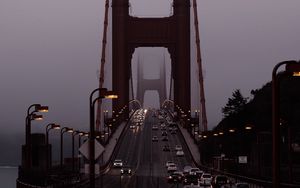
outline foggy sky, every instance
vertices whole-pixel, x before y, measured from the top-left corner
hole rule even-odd
[[[104,0],[0,0],[0,118],[1,134],[24,133],[25,114],[28,106],[33,103],[40,103],[49,105],[50,111],[46,114],[44,122],[33,122],[32,132],[45,132],[45,123],[56,122],[65,126],[69,126],[88,131],[88,97],[90,92],[98,86],[97,73],[99,69],[104,9]],[[300,14],[300,0],[227,0],[223,1],[209,0],[198,0],[201,46],[203,63],[206,100],[209,128],[215,127],[222,117],[221,110],[234,90],[239,88],[245,96],[250,97],[250,90],[259,88],[265,83],[271,80],[271,71],[275,64],[283,60],[300,59],[300,26],[299,22]],[[155,0],[131,0],[133,15],[169,15],[171,1]]]

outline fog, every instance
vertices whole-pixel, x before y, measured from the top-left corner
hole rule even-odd
[[[34,122],[32,126],[32,132],[44,132],[46,123],[53,122],[83,130],[88,130],[88,97],[90,92],[98,86],[98,75],[100,64],[100,58],[104,10],[104,0],[86,0],[0,0],[0,113],[1,134],[10,137],[6,145],[1,139],[1,151],[7,148],[14,148],[12,152],[20,156],[22,138],[25,128],[24,124],[27,107],[31,104],[38,103],[49,105],[50,111],[46,114],[43,122]],[[221,110],[234,90],[239,88],[245,97],[250,97],[250,91],[260,87],[271,79],[271,71],[275,64],[284,60],[299,59],[300,43],[299,33],[300,1],[296,0],[228,0],[224,1],[198,0],[198,8],[200,29],[201,49],[203,64],[205,93],[209,128],[215,127],[222,118]],[[160,16],[169,15],[171,9],[169,0],[131,0],[131,14],[143,16]],[[146,96],[146,104],[157,104],[158,97],[153,93]],[[11,139],[15,137],[19,139]]]

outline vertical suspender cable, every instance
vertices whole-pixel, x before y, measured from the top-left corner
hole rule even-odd
[[[194,21],[194,23],[196,36],[196,40],[197,56],[197,62],[199,71],[199,75],[200,93],[200,101],[202,117],[202,125],[205,132],[207,129],[207,120],[205,102],[204,85],[202,69],[202,63],[200,47],[200,41],[198,23],[198,17],[197,8],[197,4],[196,0],[193,0]]]
[[[132,63],[130,63],[129,67],[130,65],[130,80],[131,88],[132,100],[134,100],[135,99],[133,87],[133,83],[132,70]]]
[[[107,36],[108,20],[109,1],[110,0],[106,0],[105,3],[105,10],[104,25],[103,30],[102,47],[101,62],[100,71],[99,84],[99,88],[102,88],[103,86],[105,76],[104,73],[105,62],[106,57],[105,56],[107,40]],[[101,104],[102,104],[101,100],[98,100],[97,112],[96,117],[96,130],[100,130],[101,112]]]

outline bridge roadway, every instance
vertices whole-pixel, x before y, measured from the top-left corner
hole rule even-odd
[[[131,129],[129,125],[126,130],[120,149],[115,159],[121,159],[126,166],[130,166],[133,172],[131,176],[127,175],[121,176],[120,172],[120,168],[111,168],[107,171],[105,173],[102,178],[97,179],[96,183],[96,187],[102,187],[101,184],[106,188],[128,187],[132,188],[137,187],[141,188],[160,187],[164,188],[177,186],[173,184],[168,184],[166,178],[168,175],[165,165],[166,161],[172,161],[176,163],[178,168],[182,170],[186,165],[195,166],[180,134],[170,134],[167,126],[166,128],[169,140],[167,141],[162,141],[162,132],[160,129],[160,124],[158,118],[153,116],[154,111],[147,111],[143,124],[133,129]],[[177,157],[174,149],[175,145],[180,145],[183,147],[184,155],[183,157]],[[162,149],[164,145],[169,145],[172,151],[163,151]],[[152,137],[154,135],[158,136],[159,142],[153,142]],[[158,125],[159,130],[152,130],[152,125]],[[183,187],[180,184],[178,187]]]

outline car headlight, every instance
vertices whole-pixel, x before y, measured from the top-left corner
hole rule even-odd
[[[167,177],[170,179],[173,177],[171,176]]]
[[[129,169],[128,172],[131,173],[131,169]]]
[[[122,174],[124,172],[122,168],[121,171]]]

